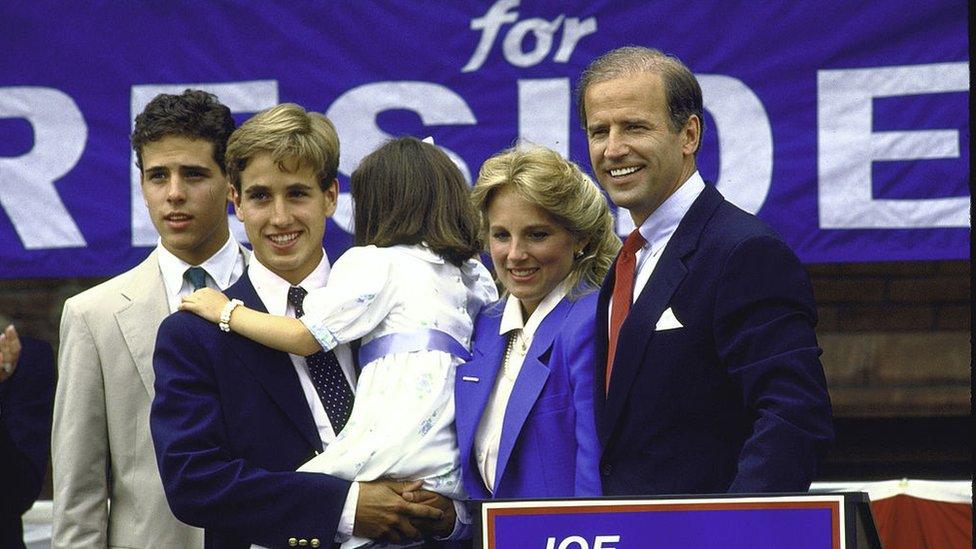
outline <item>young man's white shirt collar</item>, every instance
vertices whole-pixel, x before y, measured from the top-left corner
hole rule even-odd
[[[252,284],[270,314],[280,316],[295,316],[294,307],[288,302],[287,293],[292,284],[279,276],[262,264],[255,255],[249,268],[249,276]],[[331,271],[331,264],[323,249],[323,257],[313,271],[295,286],[300,286],[309,292],[325,286]]]
[[[245,268],[244,257],[239,245],[228,230],[228,236],[224,244],[216,253],[199,265],[206,271],[206,285],[211,288],[222,291],[235,282],[241,275]],[[189,281],[184,279],[184,274],[188,268],[194,266],[177,257],[163,246],[160,238],[156,246],[158,262],[166,294],[169,313],[176,311],[183,297],[192,293],[193,288]]]

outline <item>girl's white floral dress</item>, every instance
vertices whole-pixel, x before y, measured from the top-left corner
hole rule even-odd
[[[422,245],[382,247],[370,246],[350,248],[333,266],[327,286],[310,292],[305,299],[303,321],[325,350],[360,338],[362,355],[380,355],[366,364],[361,362],[353,409],[348,423],[326,450],[298,470],[331,474],[351,480],[368,481],[383,477],[401,479],[423,479],[424,487],[454,499],[465,499],[460,476],[459,456],[454,428],[454,388],[456,367],[464,360],[458,355],[469,349],[474,320],[483,306],[498,299],[496,289],[488,270],[476,259],[470,259],[458,268]],[[429,334],[447,334],[464,349],[454,355],[433,344],[422,350],[412,350]]]

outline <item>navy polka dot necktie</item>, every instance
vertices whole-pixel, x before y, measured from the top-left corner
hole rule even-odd
[[[350,386],[334,353],[330,351],[320,351],[305,357],[310,377],[335,433],[341,432],[350,417],[354,397]],[[303,287],[293,286],[288,289],[287,300],[294,306],[297,319],[304,315],[303,302],[307,292]]]

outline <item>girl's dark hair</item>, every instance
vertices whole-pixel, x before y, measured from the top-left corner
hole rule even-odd
[[[411,245],[425,242],[430,249],[451,263],[457,266],[478,253],[481,247],[476,213],[469,201],[469,188],[460,171],[443,151],[435,146],[411,137],[404,137],[391,140],[364,158],[351,176],[351,193],[354,203],[355,245],[374,245],[383,247],[401,244]]]

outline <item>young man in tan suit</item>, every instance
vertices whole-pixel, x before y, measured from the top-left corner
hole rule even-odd
[[[229,110],[211,94],[189,89],[181,95],[159,94],[136,119],[132,141],[141,173],[142,195],[161,240],[147,258],[134,268],[65,302],[60,331],[59,378],[55,401],[52,443],[54,497],[53,548],[96,548],[109,546],[194,548],[203,546],[203,532],[179,522],[170,511],[163,492],[149,431],[149,409],[154,395],[152,357],[158,327],[164,318],[176,309],[181,297],[204,285],[222,290],[237,280],[246,267],[247,253],[230,235],[227,219],[228,184],[224,164],[225,143],[236,126]]]

